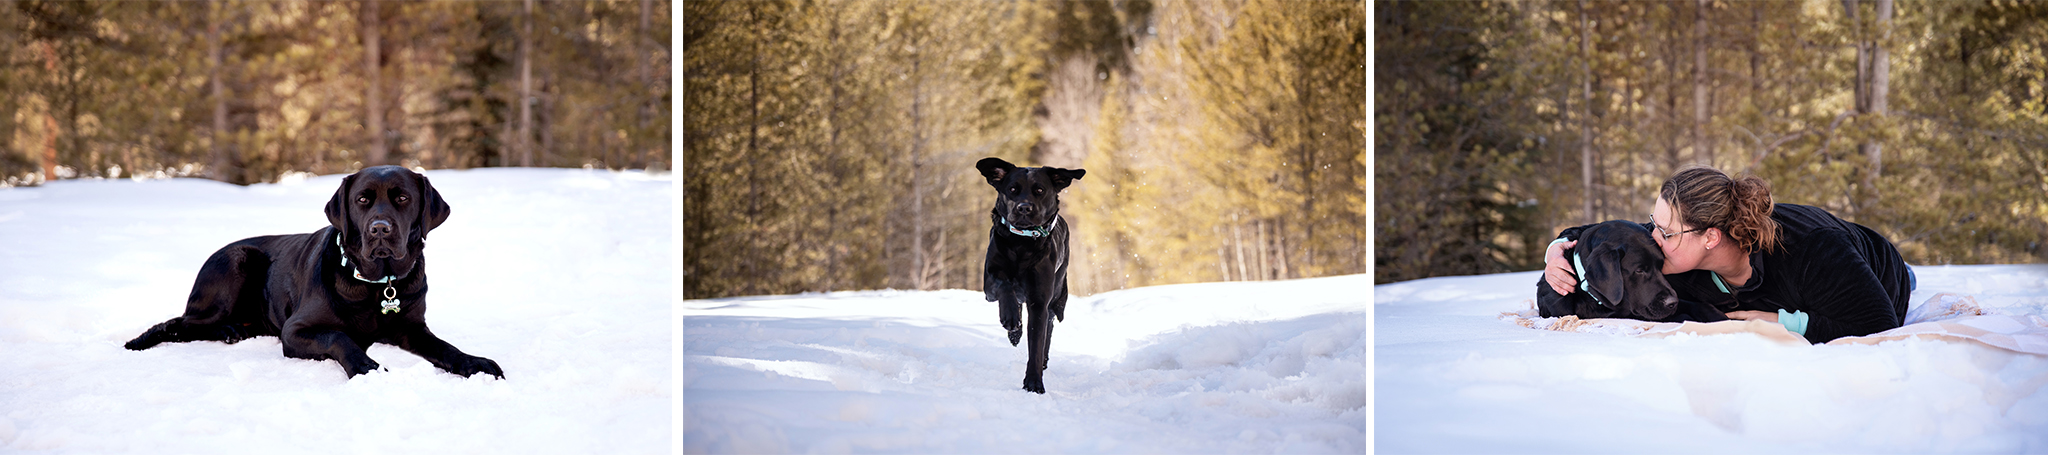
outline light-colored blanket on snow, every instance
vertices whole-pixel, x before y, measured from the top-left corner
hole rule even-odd
[[[2048,319],[2039,314],[2002,314],[1984,309],[1970,296],[1942,292],[1908,312],[1904,326],[1870,335],[1838,338],[1827,345],[1870,344],[1910,338],[1973,342],[2017,352],[2048,356]],[[1575,316],[1545,318],[1538,316],[1531,299],[1529,309],[1501,313],[1500,318],[1533,329],[1662,338],[1681,333],[1704,335],[1752,333],[1774,341],[1792,345],[1809,344],[1804,338],[1787,330],[1779,323],[1760,321],[1742,321],[1663,323],[1626,319],[1580,319]]]

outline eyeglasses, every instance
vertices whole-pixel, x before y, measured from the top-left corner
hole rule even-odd
[[[1687,233],[1699,232],[1708,228],[1703,227],[1676,233],[1669,233],[1658,223],[1652,214],[1651,217],[1653,227],[1656,229],[1661,238],[1667,241],[1672,237]]]

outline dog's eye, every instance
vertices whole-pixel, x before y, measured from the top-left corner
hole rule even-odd
[[[359,204],[370,204],[370,199],[366,196],[359,196],[356,201]]]
[[[401,204],[408,203],[409,199],[406,195],[399,195],[394,198],[394,202]]]
[[[1033,192],[1035,196],[1036,195],[1042,195],[1044,191],[1043,188],[1035,188]]]

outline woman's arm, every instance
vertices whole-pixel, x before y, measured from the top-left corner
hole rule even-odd
[[[1575,246],[1579,233],[1592,225],[1586,225],[1564,229],[1559,235],[1546,249],[1544,257],[1544,279],[1558,295],[1568,295],[1575,290],[1578,280],[1573,271],[1570,262],[1563,254],[1565,250]]]

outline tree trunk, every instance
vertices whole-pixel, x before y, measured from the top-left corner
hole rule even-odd
[[[911,111],[911,124],[912,142],[910,150],[911,172],[910,178],[911,184],[912,206],[911,221],[913,229],[912,236],[913,263],[911,269],[913,273],[913,284],[916,289],[925,290],[927,285],[924,272],[925,265],[928,260],[924,240],[927,219],[924,215],[923,198],[924,190],[921,179],[925,139],[923,127],[923,78],[918,57],[913,55],[911,73],[917,78],[913,87]]]
[[[1581,55],[1582,77],[1582,96],[1580,125],[1581,133],[1580,149],[1581,153],[1583,203],[1582,210],[1585,225],[1598,222],[1593,206],[1596,195],[1593,182],[1594,177],[1591,124],[1592,84],[1590,41],[1592,37],[1585,7],[1585,0],[1580,0],[1578,4],[1581,31],[1579,43]]]
[[[1220,241],[1217,245],[1218,249],[1217,264],[1219,268],[1219,273],[1220,281],[1232,281],[1228,266],[1229,260],[1227,240],[1222,236],[1222,226],[1216,226],[1212,231]]]
[[[1233,213],[1231,227],[1233,244],[1235,248],[1235,256],[1238,273],[1238,279],[1241,281],[1250,281],[1248,274],[1244,254],[1244,245],[1240,227],[1240,223],[1237,222],[1238,216]]]
[[[1256,243],[1254,250],[1257,260],[1257,274],[1258,280],[1263,281],[1269,280],[1271,276],[1271,267],[1268,259],[1271,254],[1271,247],[1267,239],[1267,223],[1263,219],[1254,221],[1254,235]]]
[[[1276,220],[1274,232],[1274,247],[1276,252],[1275,257],[1277,269],[1275,275],[1275,279],[1287,279],[1290,275],[1290,271],[1288,261],[1288,245],[1285,239],[1286,223],[1281,220]],[[1304,222],[1305,227],[1312,223]],[[1306,253],[1302,256],[1309,256]]]
[[[222,41],[221,30],[224,20],[224,7],[221,0],[211,0],[209,4],[209,16],[207,34],[210,59],[209,82],[213,107],[209,154],[211,160],[213,179],[231,183],[241,179],[232,176],[239,174],[240,169],[231,169],[232,163],[228,155],[228,148],[222,143],[228,140],[228,124],[227,97],[224,86],[224,47]]]
[[[1662,135],[1666,145],[1666,162],[1672,171],[1682,168],[1686,159],[1680,154],[1682,137],[1682,118],[1679,109],[1678,94],[1681,77],[1678,73],[1680,69],[1678,61],[1681,57],[1679,30],[1680,23],[1675,6],[1669,6],[1670,12],[1664,32],[1663,48],[1658,59],[1662,65],[1664,79],[1662,85],[1665,98],[1663,118],[1666,133]]]
[[[533,28],[534,16],[533,9],[535,0],[524,0],[523,30],[520,34],[520,66],[519,119],[518,136],[514,141],[519,152],[521,167],[530,167],[534,165],[534,149],[532,141],[533,115],[532,66]]]
[[[659,112],[661,103],[654,73],[654,53],[659,47],[651,28],[652,0],[641,0],[639,28],[641,56],[639,62],[642,87],[640,91],[646,98],[640,111],[640,126],[643,131],[649,131],[654,127],[652,123]],[[653,144],[643,144],[645,156],[638,158],[635,163],[644,169],[653,167],[666,153],[668,142],[656,140]]]
[[[1692,133],[1694,144],[1695,162],[1709,165],[1713,164],[1713,149],[1708,145],[1707,130],[1709,122],[1709,99],[1707,75],[1708,63],[1707,17],[1709,0],[1696,0],[1696,11],[1694,27],[1694,61],[1693,87],[1694,115]]]
[[[845,70],[843,57],[837,54],[840,49],[840,21],[838,9],[834,9],[834,15],[831,19],[827,44],[832,50],[830,76],[826,82],[829,86],[828,99],[826,105],[826,120],[828,139],[825,154],[837,163],[834,169],[844,169],[845,163],[840,158],[841,154],[839,143],[842,127],[837,115],[840,108],[841,85]],[[843,253],[839,243],[830,232],[838,232],[838,213],[843,202],[835,202],[828,206],[828,229],[827,240],[830,245],[826,247],[827,261],[824,280],[825,292],[835,290],[840,276],[838,264]],[[834,172],[830,185],[834,191],[847,187],[845,172]],[[642,23],[643,33],[647,28],[646,12],[649,0],[642,0]]]
[[[60,134],[60,127],[56,119],[54,106],[48,106],[42,111],[44,127],[41,148],[41,155],[42,179],[45,183],[57,180],[56,169],[59,160],[59,156],[56,145],[57,138]],[[33,45],[42,58],[45,70],[51,74],[59,74],[60,60],[55,48],[58,44],[48,41],[42,41]]]
[[[1312,116],[1315,112],[1312,71],[1315,66],[1305,52],[1297,52],[1297,62],[1302,68],[1295,92],[1301,109],[1298,121],[1300,126],[1300,142],[1302,193],[1303,191],[1302,214],[1304,238],[1300,244],[1304,251],[1303,256],[1311,267],[1315,263],[1316,254],[1309,249],[1314,245],[1315,225],[1319,218],[1315,212],[1317,189],[1315,185],[1314,173],[1318,165],[1315,154],[1316,148],[1313,143],[1315,139]],[[1282,277],[1287,274],[1286,252],[1282,249],[1280,265]]]
[[[80,46],[64,46],[59,49],[61,56],[59,60],[66,66],[63,74],[67,95],[65,99],[65,126],[69,132],[70,152],[76,161],[90,163],[84,135],[80,126],[84,113],[79,103],[85,94],[81,79],[83,75],[77,68],[82,62]],[[76,171],[75,176],[83,176],[90,168],[90,164],[82,164]]]
[[[1856,78],[1855,83],[1855,111],[1860,121],[1871,122],[1886,117],[1888,108],[1889,72],[1888,52],[1883,43],[1890,37],[1893,0],[1874,0],[1874,17],[1868,27],[1861,19],[1860,3],[1865,0],[1844,0],[1845,13],[1858,31]],[[1859,151],[1867,158],[1868,166],[1861,183],[1863,198],[1852,203],[1857,211],[1874,207],[1881,201],[1881,194],[1876,184],[1882,173],[1883,143],[1867,139],[1858,145]]]
[[[369,143],[364,167],[382,165],[386,160],[388,151],[385,135],[383,96],[381,86],[380,29],[381,9],[378,4],[378,0],[362,0],[359,18],[363,27],[362,37],[364,48],[364,73],[367,80],[367,89],[365,94],[366,114],[366,129]]]
[[[747,172],[748,188],[748,207],[745,218],[748,226],[760,226],[761,204],[761,189],[760,174],[763,160],[759,151],[760,107],[761,42],[767,38],[758,35],[766,32],[760,29],[759,12],[750,8],[749,17],[753,30],[757,35],[752,37],[754,46],[749,71],[748,105],[749,109],[748,138],[744,161],[749,167]],[[754,254],[745,254],[739,259],[742,277],[757,277],[762,276],[757,269],[758,260]],[[747,240],[743,248],[750,253],[758,246],[761,229],[747,229]],[[743,279],[742,293],[753,294],[758,288],[758,280]]]
[[[1764,4],[1760,2],[1754,2],[1749,5],[1751,9],[1749,59],[1749,76],[1751,88],[1748,98],[1754,108],[1758,108],[1756,112],[1765,112],[1761,109],[1762,101],[1762,84],[1760,67],[1761,63],[1761,42],[1762,38],[1761,15]]]
[[[1869,113],[1880,118],[1888,115],[1889,69],[1888,51],[1885,44],[1891,34],[1891,21],[1893,14],[1893,0],[1876,0],[1877,26],[1878,30],[1870,45],[1871,51],[1871,71],[1869,95]],[[1863,144],[1862,148],[1868,158],[1870,169],[1865,179],[1864,185],[1868,190],[1869,198],[1864,207],[1874,207],[1880,202],[1881,192],[1876,184],[1883,171],[1882,161],[1883,143],[1876,141],[1870,141]]]

